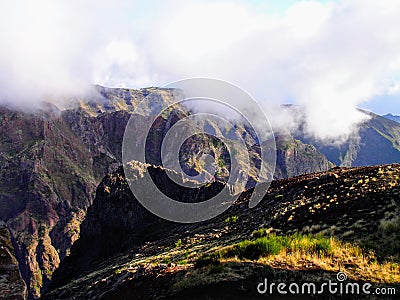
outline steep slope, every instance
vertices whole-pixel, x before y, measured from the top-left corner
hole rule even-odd
[[[4,223],[0,221],[0,292],[1,290],[0,299],[3,300],[21,300],[26,298],[27,294],[27,288],[23,280],[19,271],[17,259],[14,256],[14,248],[12,244],[11,237],[7,228]]]
[[[87,217],[81,226],[82,236],[73,247],[72,254],[66,260],[66,267],[56,272],[52,285],[57,285],[89,269],[93,262],[103,259],[142,243],[146,241],[159,239],[178,228],[182,228],[180,224],[164,220],[152,214],[137,201],[126,183],[122,166],[117,171],[106,176],[97,189],[96,197],[92,206],[88,211]],[[172,182],[163,168],[137,163],[133,171],[142,174],[147,171],[155,181],[158,188],[166,193],[177,201],[190,202],[200,202],[210,198],[219,192],[224,187],[224,183],[216,182],[197,188],[186,188]],[[89,257],[86,253],[90,253]]]
[[[61,257],[65,256],[73,242],[77,239],[79,231],[79,219],[82,219],[87,208],[91,203],[96,184],[91,168],[90,155],[82,143],[71,131],[66,123],[58,116],[59,112],[53,109],[31,114],[12,111],[2,108],[0,112],[1,150],[1,175],[0,179],[1,219],[6,221],[16,243],[15,249],[22,276],[28,283],[31,294],[38,294],[42,285],[46,284],[51,279],[51,274],[58,266]]]
[[[330,171],[274,181],[261,203],[252,210],[247,207],[252,190],[244,193],[235,204],[224,214],[209,221],[191,225],[169,224],[151,215],[146,215],[128,189],[122,170],[106,177],[99,187],[95,203],[88,214],[82,234],[82,244],[76,243],[69,259],[63,262],[53,283],[53,289],[43,299],[117,299],[133,297],[140,299],[239,299],[241,297],[262,298],[256,291],[256,284],[265,278],[277,282],[281,281],[312,282],[333,279],[338,271],[345,272],[353,282],[371,282],[374,287],[385,287],[400,288],[400,242],[398,232],[400,225],[400,165],[385,165],[385,166],[351,168],[336,168]],[[335,237],[334,241],[327,239],[322,241],[321,247],[327,243],[333,252],[327,256],[284,253],[276,256],[269,254],[265,259],[251,258],[243,259],[236,251],[235,258],[229,259],[229,252],[257,241],[257,236],[265,235],[267,239],[274,232],[279,235],[290,235],[295,232],[318,234]],[[113,250],[98,261],[91,260],[94,248],[106,245]],[[120,240],[130,241],[123,246],[110,240],[108,233],[118,232]],[[140,216],[140,222],[115,222],[115,220],[128,220],[131,214]],[[156,235],[148,237],[145,225],[148,221],[156,226],[151,230]],[[89,235],[97,243],[92,246],[85,240]],[[91,261],[82,268],[82,261],[87,260]],[[293,236],[294,241],[300,237]]]
[[[276,136],[277,152],[277,166],[275,172],[275,178],[284,178],[291,177],[303,174],[311,173],[328,170],[334,166],[331,162],[312,145],[305,144],[289,135],[278,135]]]
[[[337,165],[344,166],[363,166],[385,164],[400,162],[400,124],[396,122],[370,112],[361,111],[370,118],[359,125],[358,131],[351,136],[347,142],[339,145],[332,145],[307,137],[301,131],[294,135],[305,143],[314,145],[318,151],[327,157],[327,159]]]
[[[117,168],[121,163],[121,146],[126,125],[132,113],[147,95],[152,99],[144,109],[150,112],[163,105],[172,103],[175,91],[170,89],[148,88],[138,90],[126,89],[113,89],[97,86],[96,93],[83,99],[71,99],[67,108],[61,110],[49,104],[34,112],[23,112],[4,107],[0,109],[0,219],[6,222],[16,243],[15,250],[22,276],[27,283],[30,297],[38,297],[52,278],[52,274],[59,264],[69,253],[71,246],[79,238],[80,226],[88,208],[93,202],[95,189],[103,177]],[[188,140],[182,147],[181,164],[184,171],[189,174],[195,174],[202,171],[200,160],[204,154],[210,154],[218,158],[216,180],[224,181],[229,175],[230,167],[226,149],[222,143],[208,135],[197,135]],[[280,158],[277,168],[276,178],[299,175],[303,173],[326,170],[330,165],[317,150],[298,141],[291,140],[289,149],[283,149],[277,154]],[[161,165],[160,154],[162,138],[171,126],[191,112],[181,106],[158,118],[150,133],[147,157],[148,162],[155,165]],[[252,186],[257,179],[255,167],[260,160],[258,143],[244,124],[237,124],[237,131],[222,133],[234,141],[240,137],[244,139],[249,149],[252,164],[250,172],[251,179],[248,186]],[[142,135],[145,122],[152,122],[154,118],[137,115],[138,121],[133,135]],[[219,130],[215,123],[205,121],[202,126],[214,131]]]

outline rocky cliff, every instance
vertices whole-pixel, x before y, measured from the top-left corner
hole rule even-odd
[[[400,289],[399,193],[400,165],[386,165],[377,167],[337,168],[330,171],[274,181],[260,204],[252,209],[248,209],[248,201],[253,191],[246,191],[231,208],[223,214],[209,221],[188,225],[165,222],[146,212],[131,194],[121,169],[107,176],[100,185],[95,202],[82,226],[82,239],[72,247],[72,255],[60,265],[51,288],[43,299],[119,299],[123,298],[148,299],[237,299],[243,298],[260,299],[264,297],[256,292],[256,284],[266,279],[276,282],[318,282],[326,280],[336,280],[337,271],[345,272],[350,282],[369,283],[376,287]],[[375,299],[370,295],[341,295],[346,299]],[[99,257],[98,250],[105,247],[109,253]],[[324,294],[325,299],[337,299],[335,295]]]
[[[109,172],[115,169],[121,162],[121,145],[125,126],[129,118],[129,113],[148,91],[137,91],[111,90],[108,98],[103,98],[109,91],[99,87],[99,92],[95,98],[86,100],[72,100],[68,109],[61,110],[49,104],[33,112],[18,111],[5,107],[0,107],[0,219],[6,222],[15,241],[15,252],[22,276],[27,283],[30,297],[38,297],[51,279],[53,273],[62,259],[69,254],[70,247],[79,238],[80,224],[84,218],[88,207],[92,204],[97,184]],[[123,93],[124,99],[114,99]],[[165,98],[167,102],[168,96],[166,91]]]
[[[30,113],[17,112],[2,108],[0,112],[1,150],[0,193],[1,217],[7,224],[15,241],[15,250],[22,276],[26,280],[31,295],[39,295],[41,287],[46,285],[51,278],[52,272],[57,268],[60,261],[68,252],[71,245],[79,237],[79,225],[92,201],[96,185],[96,181],[93,174],[91,157],[89,151],[78,137],[74,134],[55,108],[50,108],[45,111]]]
[[[276,136],[277,150],[277,167],[275,173],[275,178],[284,178],[296,176],[302,174],[312,173],[330,169],[334,166],[327,158],[312,145],[308,144],[305,144],[299,140],[296,140],[293,136],[277,134]]]
[[[5,300],[22,300],[26,298],[27,294],[27,289],[26,285],[21,276],[18,263],[14,255],[14,249],[8,229],[5,225],[4,222],[0,222],[0,289],[1,293],[0,295],[0,299]]]

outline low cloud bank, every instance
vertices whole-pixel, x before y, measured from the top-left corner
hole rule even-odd
[[[229,81],[246,90],[258,100],[269,115],[273,126],[291,129],[297,122],[290,114],[276,112],[273,108],[285,103],[294,103],[304,107],[306,132],[310,135],[327,140],[346,138],[365,117],[356,108],[377,96],[399,93],[400,77],[400,39],[397,31],[400,26],[400,3],[395,0],[372,1],[368,0],[347,0],[327,2],[309,1],[298,2],[279,13],[271,12],[267,4],[249,4],[244,1],[116,1],[106,3],[101,1],[3,1],[0,5],[0,37],[2,44],[0,51],[0,98],[2,103],[12,103],[21,106],[32,107],[45,98],[58,99],[70,95],[78,95],[93,83],[109,86],[139,87],[164,85],[169,82],[188,77],[212,77]]]

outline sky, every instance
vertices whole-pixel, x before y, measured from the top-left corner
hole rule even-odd
[[[382,114],[387,113],[400,114],[400,36],[397,31],[400,26],[400,2],[396,0],[338,0],[326,1],[306,0],[302,1],[288,0],[229,0],[103,1],[5,0],[0,3],[0,101],[33,108],[41,100],[79,94],[90,84],[99,84],[112,87],[130,87],[163,86],[173,81],[191,77],[210,77],[229,81],[250,93],[267,112],[282,103],[296,103],[305,108],[309,133],[319,137],[338,137],[348,135],[363,118],[356,108],[360,107]],[[272,122],[290,125],[283,116],[278,118],[271,113]]]

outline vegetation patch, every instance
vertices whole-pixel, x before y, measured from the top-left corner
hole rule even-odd
[[[176,242],[175,243],[175,247],[180,247],[182,244],[182,240],[180,239]]]
[[[225,267],[221,264],[216,264],[218,265],[213,265],[210,267],[209,274],[219,274],[223,272],[224,268]]]
[[[346,270],[350,275],[353,274],[355,278],[377,282],[399,282],[400,278],[400,266],[397,262],[390,261],[379,263],[373,251],[366,252],[359,246],[354,244],[342,242],[334,238],[320,235],[307,235],[296,233],[292,235],[282,236],[269,233],[267,229],[260,229],[253,232],[254,240],[245,240],[217,250],[213,252],[206,253],[197,258],[195,262],[195,268],[201,268],[207,266],[212,269],[224,262],[250,260],[260,263],[275,266],[302,269],[306,269],[311,267],[331,271]]]
[[[222,249],[216,252],[206,254],[199,257],[194,266],[201,267],[207,265],[219,265],[220,259],[234,258],[256,260],[261,258],[280,254],[284,252],[287,254],[297,253],[319,257],[326,256],[332,256],[333,252],[332,247],[332,239],[321,236],[317,236],[296,234],[288,236],[280,236],[273,234],[268,234],[268,235],[256,238],[255,240],[245,240],[228,247]],[[253,236],[257,237],[263,235],[267,231],[264,229],[260,229],[259,231],[253,232]]]
[[[238,221],[239,217],[235,215],[231,216],[225,219],[225,223],[236,223]]]

